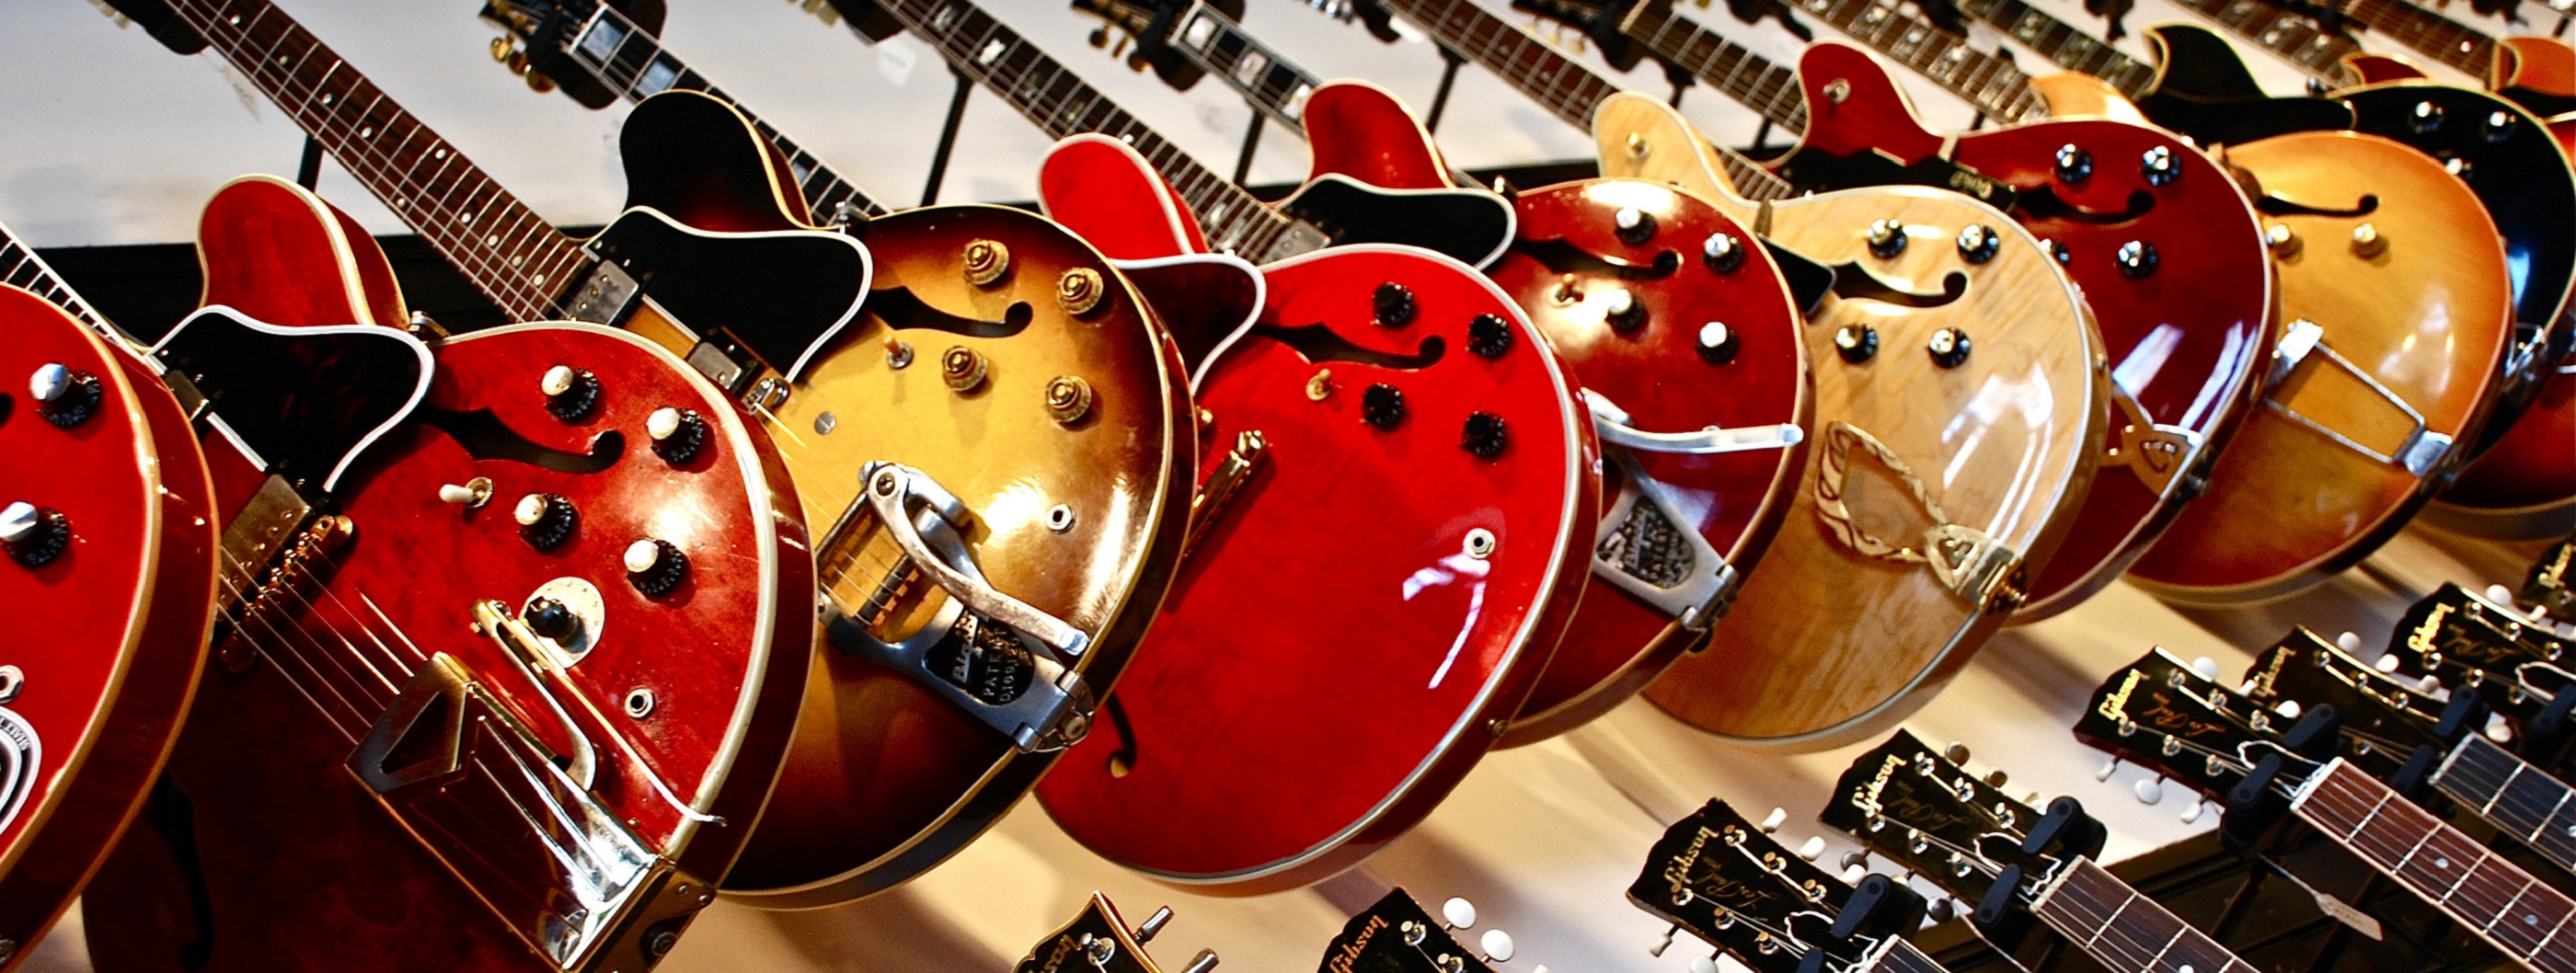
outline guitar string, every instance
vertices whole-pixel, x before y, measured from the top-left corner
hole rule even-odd
[[[2329,774],[2311,790],[2310,799],[2302,805],[2302,818],[2337,825],[2343,835],[2339,843],[2357,852],[2437,908],[2465,921],[2481,914],[2490,921],[2472,924],[2477,929],[2513,928],[2512,924],[2496,922],[2513,901],[2495,902],[2493,886],[2466,881],[2480,867],[2490,867],[2508,877],[2522,876],[2528,886],[2530,880],[2443,825],[2425,826],[2429,819],[2383,786],[2375,789],[2366,785],[2358,770],[2347,765],[2345,772]],[[2473,854],[2472,865],[2450,889],[2436,892],[2412,869],[2414,856],[2436,838],[2447,838],[2455,847]],[[2425,837],[2401,852],[2394,843],[2404,840],[2370,824],[2392,808],[2398,812],[2388,818],[2394,824],[2410,824],[2425,832]],[[2473,913],[2453,902],[2464,889],[2476,897],[2470,904],[2479,910]],[[2540,890],[2526,887],[2516,897]],[[2436,852],[2447,859],[2451,852]]]

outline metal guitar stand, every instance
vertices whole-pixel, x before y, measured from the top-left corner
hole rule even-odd
[[[1465,62],[1464,57],[1444,45],[1436,47],[1444,63],[1442,74],[1423,125],[1426,131],[1435,134],[1450,96],[1456,76]]]
[[[1266,115],[1256,110],[1250,113],[1250,120],[1239,153],[1231,181],[1239,187],[1246,187],[1250,168],[1266,123]]]
[[[934,153],[920,206],[935,206],[950,161],[964,111],[974,87],[974,81],[951,63],[949,70],[955,81],[954,91]]]
[[[303,142],[301,157],[295,183],[308,191],[316,191],[320,167],[324,152],[323,148],[317,139],[309,135]]]

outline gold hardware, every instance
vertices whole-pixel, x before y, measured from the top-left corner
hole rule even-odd
[[[1101,304],[1106,294],[1102,276],[1091,268],[1075,268],[1064,272],[1059,278],[1056,289],[1056,299],[1060,307],[1068,313],[1079,316],[1094,310]]]
[[[1860,556],[1927,566],[1939,583],[1985,611],[2009,611],[2025,601],[2021,555],[1999,539],[1951,521],[1927,485],[1889,446],[1859,427],[1837,420],[1828,425],[1814,490],[1818,518],[1833,537]],[[1918,510],[1933,523],[1921,536],[1921,547],[1904,546],[1870,534],[1856,523],[1844,500],[1852,450],[1856,448],[1875,457],[1886,470],[1909,488]]]
[[[1209,531],[1214,522],[1261,463],[1266,460],[1266,439],[1259,430],[1250,430],[1238,434],[1233,448],[1192,500],[1190,525],[1185,536],[1182,558],[1184,562]]]
[[[977,239],[968,243],[964,250],[964,273],[969,282],[977,286],[989,286],[1007,274],[1010,267],[1010,254],[1007,246],[997,240]]]
[[[984,383],[987,374],[988,364],[986,357],[979,352],[962,346],[952,346],[942,355],[942,378],[952,390],[962,393],[972,391]]]
[[[1579,281],[1576,275],[1569,273],[1562,276],[1556,288],[1551,292],[1550,297],[1553,302],[1560,305],[1569,305],[1580,302],[1584,295],[1579,286]]]
[[[489,45],[490,54],[496,63],[507,63],[514,52],[514,41],[509,37],[495,37]]]
[[[1070,425],[1082,419],[1092,408],[1094,396],[1091,388],[1085,380],[1076,376],[1058,376],[1050,381],[1045,389],[1046,406],[1049,416],[1059,424]]]
[[[1334,389],[1330,369],[1321,369],[1306,384],[1305,394],[1310,401],[1320,402],[1330,396]]]
[[[1833,103],[1839,104],[1847,100],[1851,93],[1851,85],[1847,79],[1835,79],[1824,87],[1823,92],[1828,100]]]
[[[1643,159],[1649,150],[1649,143],[1641,133],[1632,132],[1627,135],[1625,140],[1628,151],[1632,157]]]
[[[2388,250],[2388,242],[2376,229],[2374,224],[2365,222],[2354,228],[2351,235],[2352,246],[2355,253],[2364,258],[2375,258]]]
[[[2301,248],[2302,243],[2296,232],[2285,223],[2274,223],[2267,227],[2264,233],[2265,241],[2276,257],[2284,258],[2296,255]]]

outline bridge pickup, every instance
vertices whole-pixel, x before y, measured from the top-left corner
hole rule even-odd
[[[855,560],[858,547],[882,540],[895,546],[895,558],[872,583],[866,605],[851,607],[826,587],[826,636],[836,649],[893,668],[1005,735],[1023,752],[1050,751],[1071,745],[1088,732],[1095,701],[1089,688],[1072,666],[1090,646],[1086,633],[989,585],[962,538],[971,518],[961,501],[918,469],[878,460],[861,469],[862,496],[850,504],[816,549],[826,566]],[[892,640],[878,635],[877,627],[898,613],[892,604],[913,584],[924,579],[946,597],[930,621],[911,634]]]

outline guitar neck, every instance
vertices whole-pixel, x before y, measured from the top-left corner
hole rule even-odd
[[[128,342],[126,336],[110,324],[92,308],[37,254],[4,225],[0,225],[0,283],[19,288],[43,298],[73,318],[115,342]]]
[[[2099,78],[2132,100],[2152,89],[2156,73],[2154,66],[2119,52],[2116,48],[2020,0],[1959,0],[1958,7],[1966,14],[2001,29],[2062,68]]]
[[[2007,124],[2042,119],[2048,116],[2047,103],[2030,87],[2028,76],[1999,56],[1972,50],[1965,40],[1939,30],[1928,22],[1870,0],[1808,0],[1800,5],[1874,50],[1925,76],[1966,100],[1988,117]],[[1769,100],[1757,101],[1749,94],[1737,95],[1779,125],[1803,131],[1806,109],[1793,68],[1773,65],[1739,46],[1714,35],[1703,26],[1672,14],[1666,5],[1655,4],[1631,21],[1630,31],[1638,32],[1650,16],[1696,36],[1696,59],[1679,61],[1710,80],[1750,70],[1758,73],[1756,92]],[[1794,108],[1794,115],[1773,104],[1784,101]],[[1720,87],[1733,92],[1734,87],[1721,82]],[[1771,95],[1774,84],[1785,90]],[[1664,47],[1650,40],[1660,53]]]
[[[2089,859],[2076,859],[2034,904],[2034,912],[2049,926],[2112,969],[2142,973],[2255,973],[2257,969]]]
[[[545,222],[268,0],[172,0],[171,7],[393,211],[433,246],[515,321],[560,317],[558,300],[592,263],[579,244]]]
[[[639,101],[668,89],[702,92],[732,104],[786,160],[811,215],[828,221],[845,207],[864,216],[884,215],[887,209],[818,159],[665,49],[658,38],[615,9],[602,4],[567,41],[568,55],[599,81],[629,100]]]
[[[1141,154],[1188,203],[1213,246],[1264,264],[1322,247],[1325,240],[1320,231],[1272,209],[1245,190],[1205,168],[1012,29],[967,0],[886,0],[882,7],[931,44],[960,71],[987,87],[1053,138],[1096,132],[1125,142]]]
[[[2438,790],[2563,867],[2576,868],[2576,806],[2570,806],[2576,791],[2484,737],[2472,734],[2455,747],[2433,781]]]
[[[1659,57],[1680,66],[1789,132],[1805,132],[1808,122],[1805,100],[1793,66],[1775,63],[1671,10],[1668,2],[1640,2],[1621,25],[1621,32],[1645,45]]]
[[[1306,98],[1324,81],[1288,61],[1244,31],[1238,23],[1203,0],[1196,0],[1174,20],[1175,27],[1164,42],[1243,95],[1248,103],[1267,118],[1303,134],[1303,114]]]
[[[1427,29],[1446,49],[1479,63],[1565,121],[1588,131],[1597,105],[1620,91],[1614,84],[1529,33],[1491,13],[1471,0],[1385,0],[1385,5]],[[1796,188],[1735,151],[1719,145],[1720,160],[1737,191],[1756,200],[1786,199],[1797,194]]]
[[[1875,962],[1866,967],[1873,973],[1950,973],[1947,969],[1909,940],[1900,936],[1886,936],[1887,945]]]
[[[2496,42],[2493,37],[2404,0],[2345,0],[2337,6],[2347,15],[2425,55],[2479,79],[2487,78],[2494,59]]]
[[[2298,817],[2523,964],[2546,973],[2576,972],[2576,936],[2566,935],[2576,902],[2486,849],[2351,764],[2337,758],[2315,774],[2291,804]]]
[[[2241,0],[2176,0],[2181,5],[2214,20],[2249,43],[2272,52],[2302,67],[2313,77],[2332,80],[2339,74],[2341,61],[2346,55],[2360,52],[2360,46],[2350,38],[2325,30],[2309,16],[2261,3]]]

